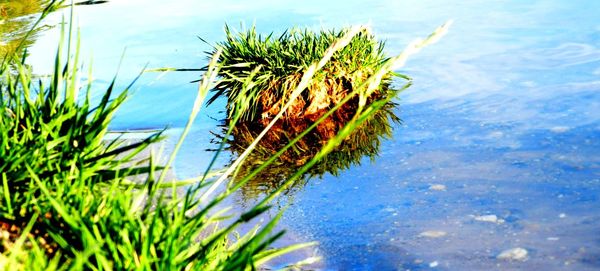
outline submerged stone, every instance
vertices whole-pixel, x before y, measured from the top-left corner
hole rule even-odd
[[[444,231],[432,230],[428,231],[426,231],[419,234],[419,237],[436,238],[438,238],[446,236],[448,234]]]
[[[495,215],[484,215],[482,216],[476,216],[475,215],[474,220],[482,222],[487,222],[500,224],[506,222],[502,219],[500,219]]]
[[[497,259],[503,260],[516,261],[522,261],[526,260],[528,255],[528,251],[527,250],[523,248],[517,247],[518,248],[513,248],[502,251],[498,256],[497,254]]]
[[[440,184],[434,184],[429,187],[429,190],[436,191],[446,191],[447,186]]]

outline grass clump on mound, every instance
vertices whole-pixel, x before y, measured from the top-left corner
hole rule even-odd
[[[265,127],[289,100],[293,89],[297,87],[305,71],[311,64],[320,60],[327,49],[348,32],[348,28],[338,31],[324,31],[314,32],[310,30],[292,29],[277,37],[272,34],[265,36],[257,34],[254,27],[246,31],[234,33],[226,26],[226,41],[215,46],[223,51],[218,61],[222,67],[220,72],[221,80],[216,86],[214,95],[209,103],[224,95],[228,100],[227,108],[228,118],[240,115],[240,122],[249,124],[251,130],[259,130]],[[280,137],[293,136],[309,126],[362,84],[388,59],[383,52],[384,43],[377,41],[368,31],[364,30],[352,37],[348,45],[334,53],[330,60],[316,73],[307,87],[292,103],[272,130],[271,136]],[[323,142],[332,137],[354,114],[358,105],[358,97],[338,110],[330,117],[317,126],[314,140]],[[381,79],[377,88],[371,95],[370,99],[386,98],[394,72],[389,71]]]
[[[236,166],[246,159],[255,166],[242,165],[239,183],[249,183],[254,179],[272,181],[262,175],[270,164],[287,167],[294,170],[271,171],[275,177],[274,185],[262,185],[265,191],[276,186],[275,191],[280,192],[293,185],[307,173],[311,174],[334,173],[360,160],[363,155],[374,156],[379,148],[380,138],[391,135],[389,120],[398,121],[392,110],[394,106],[392,100],[398,92],[410,86],[410,80],[397,89],[391,87],[392,77],[408,78],[393,71],[403,66],[408,58],[429,44],[434,43],[448,31],[451,21],[438,28],[426,38],[413,40],[399,55],[387,58],[383,53],[383,43],[377,42],[366,27],[358,26],[338,31],[322,31],[317,33],[295,29],[276,37],[272,34],[264,37],[257,34],[255,28],[234,34],[226,27],[226,41],[216,45],[214,50],[224,52],[218,59],[221,66],[220,78],[210,102],[222,97],[227,98],[227,131],[224,138],[233,140],[230,146],[239,156],[231,166]],[[368,139],[364,134],[374,134],[374,139]],[[255,155],[250,151],[256,149]]]

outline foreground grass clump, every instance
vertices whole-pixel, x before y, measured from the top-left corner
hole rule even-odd
[[[210,180],[205,176],[179,182],[165,180],[166,173],[176,153],[172,155],[165,166],[157,166],[152,157],[138,157],[149,145],[160,140],[160,132],[136,143],[125,145],[119,140],[105,141],[105,135],[114,114],[126,98],[129,88],[117,90],[115,81],[109,84],[102,98],[96,102],[90,101],[91,81],[81,83],[78,43],[69,39],[68,46],[59,45],[53,73],[48,80],[34,80],[23,56],[11,56],[23,62],[2,63],[0,71],[0,270],[251,270],[271,259],[289,251],[306,246],[306,244],[277,249],[268,248],[283,232],[271,233],[278,218],[263,227],[240,236],[233,233],[237,226],[249,221],[267,210],[268,206],[258,206],[233,217],[226,225],[218,225],[226,214],[216,207],[232,190],[212,194],[203,190]],[[207,92],[213,86],[218,68],[213,61],[200,84],[198,98],[184,132],[188,131]],[[175,189],[181,184],[197,183],[181,194],[175,193]],[[58,0],[51,5],[61,5]],[[70,31],[68,37],[76,37]],[[165,188],[172,188],[170,194]]]
[[[11,73],[8,68],[3,68],[0,79],[1,98],[0,103],[0,170],[2,182],[0,213],[1,238],[0,243],[0,270],[130,270],[134,269],[157,270],[245,270],[285,251],[266,249],[273,239],[266,234],[272,229],[274,221],[262,230],[231,241],[230,235],[235,227],[263,212],[266,208],[254,209],[234,220],[230,226],[220,229],[216,226],[221,218],[212,209],[225,197],[223,193],[200,203],[200,187],[191,189],[184,195],[165,196],[159,168],[154,165],[151,158],[144,166],[139,160],[134,161],[135,154],[159,139],[159,133],[135,144],[120,146],[119,141],[105,142],[104,137],[113,115],[127,95],[127,88],[113,99],[114,82],[109,87],[100,103],[92,106],[89,99],[79,100],[77,56],[65,59],[58,57],[50,85],[33,81],[29,70],[22,64],[18,65],[18,74]],[[133,184],[129,178],[144,172],[141,184]],[[87,83],[82,94],[88,97],[91,86]]]
[[[272,35],[264,36],[257,34],[255,28],[235,34],[226,26],[226,41],[215,46],[223,51],[219,59],[221,80],[217,85],[212,101],[221,96],[227,97],[228,101],[227,110],[229,118],[240,114],[240,122],[249,124],[251,129],[256,131],[265,127],[290,99],[293,89],[297,87],[306,69],[313,63],[320,60],[328,48],[350,30],[314,32],[310,30],[293,29],[277,37]],[[281,119],[274,127],[270,136],[272,141],[299,134],[366,81],[388,59],[383,52],[384,43],[378,41],[366,30],[352,37],[348,45],[335,52],[329,61],[315,73],[314,77],[299,97],[291,101],[291,105],[284,113]],[[318,125],[312,139],[323,143],[337,133],[341,127],[353,117],[358,105],[359,100],[357,96],[352,102],[348,103]],[[389,89],[394,72],[389,70],[382,77],[373,93],[369,96],[369,100],[384,99],[390,94]]]

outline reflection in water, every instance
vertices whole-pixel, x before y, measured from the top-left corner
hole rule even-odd
[[[20,56],[24,50],[33,44],[38,34],[42,31],[48,26],[41,26],[31,30],[37,19],[34,15],[43,11],[49,2],[48,0],[0,0],[0,54],[3,61],[8,56]]]
[[[0,58],[2,62],[7,61],[13,61],[12,57],[14,56],[16,60],[20,60],[22,53],[34,43],[40,33],[52,27],[48,25],[41,25],[37,22],[39,18],[38,14],[44,12],[52,12],[59,8],[69,7],[69,5],[62,5],[58,2],[47,0],[0,0]],[[93,5],[108,2],[101,0],[88,0],[73,3],[76,5]]]
[[[310,177],[319,177],[327,173],[338,175],[343,170],[360,163],[364,157],[369,157],[372,161],[379,153],[382,139],[391,137],[393,123],[399,123],[400,119],[394,112],[398,105],[393,102],[388,102],[350,135],[334,150],[316,164],[293,185],[289,192],[302,187]],[[278,160],[262,171],[240,189],[245,198],[253,198],[277,188],[281,185],[303,165],[318,153],[329,138],[324,138],[317,127],[280,156]],[[284,124],[279,123],[261,140],[259,144],[242,165],[235,179],[239,181],[249,174],[292,140],[299,132],[293,131]],[[232,136],[229,140],[229,150],[236,155],[240,155],[261,131],[254,126],[242,123],[236,125],[232,132]],[[340,129],[344,123],[339,123],[341,114],[348,114],[348,111],[339,110],[338,115],[334,114],[320,123],[325,126],[340,125],[336,130]],[[216,135],[222,140],[223,135]]]

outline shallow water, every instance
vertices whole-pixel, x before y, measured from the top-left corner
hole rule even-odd
[[[282,243],[314,240],[320,243],[315,249],[304,253],[322,256],[323,260],[313,267],[325,270],[600,270],[600,93],[600,1],[371,1],[299,1],[286,3],[281,1],[221,1],[209,4],[189,0],[174,2],[136,1],[115,1],[91,7],[81,7],[77,16],[81,27],[84,57],[93,55],[95,80],[100,86],[111,80],[124,49],[125,55],[119,76],[121,85],[127,84],[144,66],[190,68],[206,65],[205,51],[211,48],[195,37],[200,36],[211,43],[223,39],[223,24],[254,23],[261,32],[281,31],[292,26],[339,27],[351,24],[370,23],[377,36],[387,40],[386,47],[389,54],[399,53],[410,40],[427,34],[438,25],[451,18],[456,20],[448,35],[413,58],[401,72],[413,77],[414,85],[399,96],[401,124],[396,126],[393,139],[384,141],[380,155],[372,164],[368,159],[335,177],[329,175],[313,180],[276,202],[282,205],[290,203],[280,225],[289,231]],[[195,85],[187,83],[199,76],[193,72],[145,74],[136,84],[135,93],[118,115],[113,129],[137,129],[170,126],[177,129],[185,123],[195,95]],[[221,101],[203,112],[175,164],[180,178],[202,173],[210,155],[204,149],[214,146],[209,143],[224,108]],[[52,34],[39,38],[32,50],[32,63],[37,73],[44,73],[52,65],[46,60],[56,43]],[[529,253],[525,261],[508,261],[495,258],[505,249],[523,247]],[[249,206],[253,201],[237,194],[239,206]],[[481,221],[484,215],[496,215],[496,221]],[[273,263],[279,266],[290,258]]]

